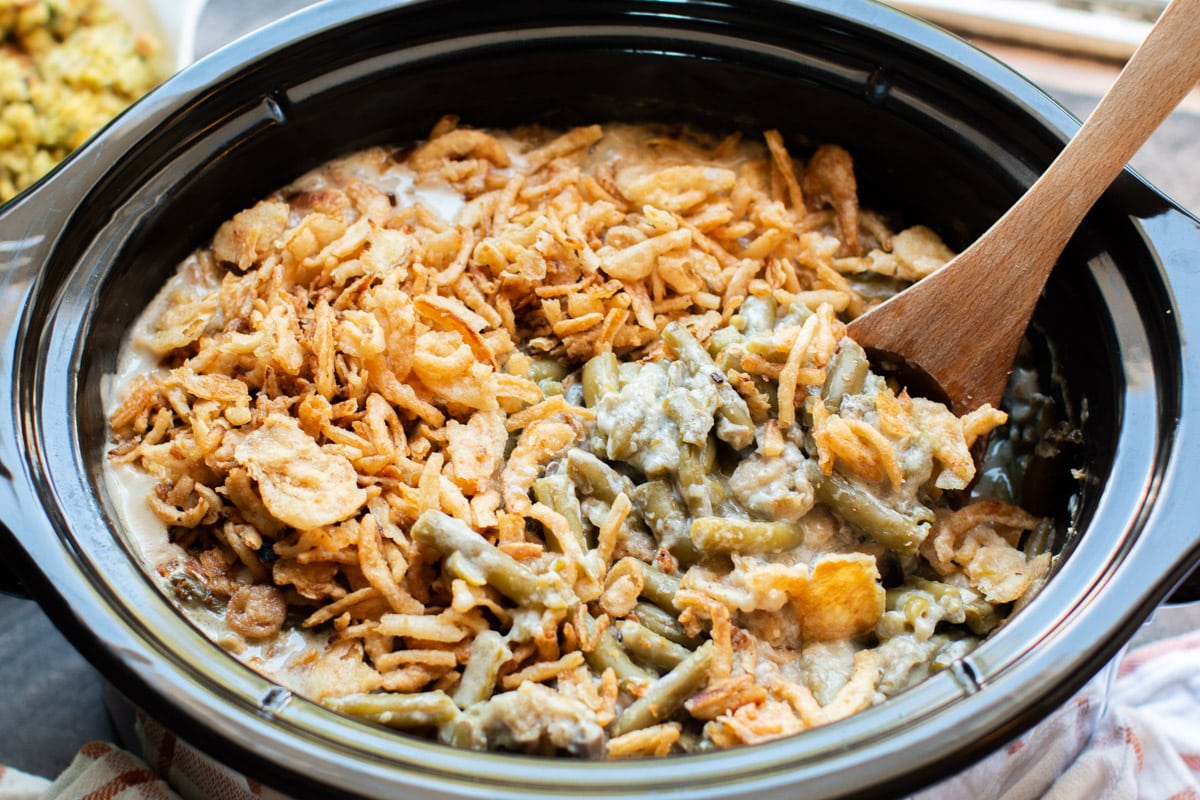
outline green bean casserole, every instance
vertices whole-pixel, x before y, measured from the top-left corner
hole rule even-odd
[[[1051,566],[1051,524],[1001,499],[968,492],[977,474],[971,451],[1007,419],[988,405],[961,417],[876,375],[843,323],[953,257],[938,235],[920,225],[894,231],[884,216],[859,208],[852,156],[835,144],[802,149],[767,131],[758,142],[660,126],[596,125],[567,131],[470,129],[447,117],[418,146],[368,149],[318,168],[223,224],[207,247],[187,258],[132,331],[106,391],[112,431],[109,488],[167,593],[223,646],[253,668],[328,708],[467,748],[615,758],[663,755],[764,742],[838,720],[890,697],[962,657],[1036,591]]]

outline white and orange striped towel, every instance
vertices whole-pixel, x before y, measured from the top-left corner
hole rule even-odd
[[[104,742],[92,742],[81,748],[68,768],[53,782],[0,767],[0,800],[142,800],[178,800],[178,795],[141,761],[125,751]]]
[[[1149,644],[1128,652],[1117,664],[1116,676],[1105,708],[1102,682],[1108,680],[1107,670],[1063,707],[1022,736],[965,771],[915,796],[912,800],[1035,800],[1200,800],[1200,630]]]
[[[1103,702],[1102,676],[1041,724],[969,769],[914,796],[913,800],[1032,800],[1039,797],[1048,800],[1200,800],[1200,631],[1152,643],[1130,652],[1121,659],[1107,705],[1098,723],[1093,723]],[[141,747],[155,770],[128,753],[105,743],[86,744],[66,771],[53,782],[0,767],[0,800],[262,800],[279,795],[212,762],[149,720],[143,720]]]

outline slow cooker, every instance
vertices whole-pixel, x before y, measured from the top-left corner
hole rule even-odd
[[[195,746],[269,787],[300,796],[463,798],[596,797],[830,797],[893,794],[935,782],[991,752],[1059,706],[1109,660],[1200,559],[1192,486],[1200,437],[1200,356],[1188,343],[1200,334],[1200,231],[1196,220],[1129,171],[1120,177],[1075,235],[1042,297],[1031,338],[1056,355],[1064,407],[1083,433],[1078,457],[1046,480],[1061,527],[1062,557],[1046,587],[999,631],[955,665],[881,706],[789,739],[726,752],[614,764],[455,750],[339,716],[283,689],[238,663],[178,614],[133,556],[99,474],[109,441],[98,388],[126,330],[179,261],[233,214],[311,167],[360,147],[417,140],[446,112],[478,127],[537,122],[556,127],[610,120],[685,122],[722,131],[780,128],[795,142],[839,142],[855,155],[863,203],[927,224],[960,249],[1004,211],[1050,162],[1079,123],[1037,88],[972,46],[896,10],[865,0],[710,0],[700,3],[640,0],[478,3],[458,0],[389,3],[330,0],[280,21],[186,68],[124,114],[39,184],[0,210],[0,538],[4,559],[79,650],[124,694]]]

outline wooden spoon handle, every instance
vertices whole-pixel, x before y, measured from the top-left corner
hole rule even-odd
[[[1200,80],[1200,0],[1173,0],[1112,86],[1072,140],[1029,191],[984,237],[1012,241],[1034,229],[1043,240],[1059,242],[1058,250],[1044,245],[1047,263],[1031,265],[1048,272],[1085,215],[1159,125]]]
[[[883,357],[934,384],[959,414],[1000,399],[1020,343],[1049,274],[1084,216],[1146,139],[1200,79],[1200,0],[1173,0],[1109,91],[1069,144],[1021,199],[974,243],[944,267],[851,323],[846,332],[876,357]]]

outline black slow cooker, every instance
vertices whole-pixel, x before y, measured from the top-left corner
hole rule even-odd
[[[1188,344],[1200,334],[1200,232],[1197,221],[1128,171],[1103,197],[1069,245],[1040,302],[1032,338],[1057,355],[1065,405],[1084,433],[1075,474],[1044,477],[1058,503],[1064,554],[1049,583],[1031,603],[973,653],[903,695],[845,720],[784,740],[727,752],[614,764],[456,751],[337,715],[290,693],[239,664],[175,612],[134,558],[99,475],[108,441],[99,388],[127,328],[181,259],[237,210],[327,159],[367,145],[419,139],[446,112],[478,127],[536,122],[558,127],[607,120],[681,121],[720,130],[780,128],[794,142],[839,142],[855,155],[864,203],[931,226],[960,249],[999,216],[1051,161],[1078,123],[1038,89],[973,47],[900,12],[866,0],[652,2],[648,0],[525,2],[329,0],[247,37],[184,70],[125,113],[53,173],[0,212],[0,514],[4,560],[72,641],[118,690],[204,751],[270,787],[301,796],[461,798],[594,797],[824,797],[893,794],[934,782],[996,749],[1060,704],[1104,665],[1200,558],[1193,486],[1200,442],[1200,355]]]

